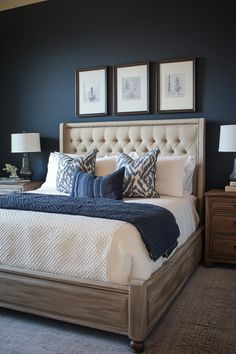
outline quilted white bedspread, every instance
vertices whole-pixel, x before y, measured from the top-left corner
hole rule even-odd
[[[152,273],[160,267],[165,260],[161,258],[155,262],[151,260],[138,232],[133,225],[120,221],[70,215],[40,213],[36,212],[0,209],[0,264],[45,272],[115,283],[126,284],[132,279],[148,279]],[[130,201],[152,203],[168,208],[174,214],[180,229],[179,248],[196,228],[199,221],[194,205],[193,197],[180,198],[168,197],[163,196],[159,199],[134,199]]]

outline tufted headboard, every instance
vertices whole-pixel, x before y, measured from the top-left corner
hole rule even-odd
[[[151,120],[133,121],[115,121],[80,123],[60,123],[60,151],[66,153],[84,153],[94,148],[98,149],[98,157],[114,155],[120,152],[129,153],[133,151],[140,153],[144,153],[156,147],[160,149],[162,155],[181,155],[185,154],[195,156],[197,160],[197,167],[195,170],[193,186],[194,195],[198,197],[198,210],[200,215],[202,215],[203,209],[203,202],[205,175],[205,121],[202,117],[198,119]]]

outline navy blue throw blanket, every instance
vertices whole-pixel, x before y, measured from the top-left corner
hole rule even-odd
[[[65,196],[36,194],[30,193],[14,193],[0,196],[0,208],[9,209],[13,209],[54,213],[76,215],[118,220],[125,221],[134,225],[139,232],[151,258],[155,261],[161,256],[168,257],[177,245],[177,239],[179,235],[179,228],[172,213],[163,207],[140,203],[127,203],[122,201],[105,198],[98,199],[96,198],[79,198]]]

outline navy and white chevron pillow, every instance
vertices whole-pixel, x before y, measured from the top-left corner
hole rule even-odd
[[[59,160],[58,167],[56,183],[56,188],[58,191],[70,194],[72,187],[73,177],[76,171],[79,169],[84,172],[90,173],[94,173],[95,167],[97,150],[95,149],[83,155],[78,155],[78,157],[74,158],[62,153],[56,152],[59,156]]]
[[[119,153],[117,156],[116,165],[116,169],[120,169],[121,167],[125,167],[124,181],[123,186],[123,196],[128,197],[156,198],[160,197],[155,189],[155,181],[156,165],[157,157],[159,153],[159,149],[154,149],[141,156],[136,159],[133,159],[128,155],[124,153]]]

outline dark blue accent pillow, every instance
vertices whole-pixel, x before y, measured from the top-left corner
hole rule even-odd
[[[83,198],[100,198],[123,199],[123,184],[124,174],[125,168],[123,167],[111,174],[104,176],[100,176],[98,177],[93,174],[84,172],[77,170],[73,177],[72,190],[70,195],[74,197]]]

